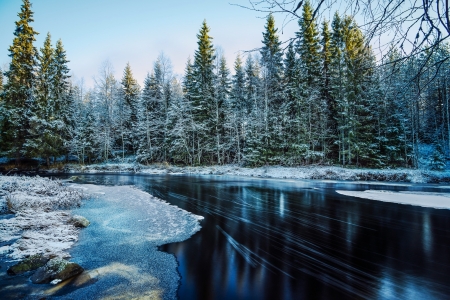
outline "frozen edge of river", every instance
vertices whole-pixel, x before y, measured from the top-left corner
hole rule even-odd
[[[137,206],[141,213],[148,212],[147,217],[135,221],[148,224],[149,231],[144,240],[153,250],[154,256],[168,261],[159,263],[171,266],[173,270],[169,272],[164,270],[154,278],[154,282],[166,282],[165,288],[149,290],[149,296],[160,298],[169,299],[176,296],[178,280],[175,261],[171,254],[159,253],[157,246],[169,243],[184,241],[201,229],[200,222],[203,217],[192,214],[136,188],[131,186],[119,186],[109,187],[105,186],[73,184],[65,185],[60,181],[42,177],[8,176],[0,176],[0,204],[5,210],[7,202],[7,198],[14,199],[12,203],[16,205],[15,215],[5,215],[6,218],[0,219],[0,239],[4,244],[13,240],[13,244],[0,247],[0,256],[11,259],[10,263],[27,256],[39,253],[67,258],[72,256],[66,251],[79,244],[78,235],[81,232],[68,222],[73,211],[70,207],[80,205],[81,196],[92,199],[103,197],[108,201],[123,203],[131,199],[130,206]],[[75,280],[75,285],[79,284],[83,285],[86,280],[111,274],[112,268],[106,267],[97,270],[93,273],[88,270],[80,278]],[[48,287],[47,285],[31,287],[30,295],[52,295],[64,287],[65,282],[54,287]],[[132,274],[135,270],[122,264],[116,264],[120,274]],[[72,291],[70,295],[81,293],[84,289]],[[136,278],[125,278],[131,282]],[[161,275],[170,278],[160,279]],[[139,272],[134,272],[137,279]],[[8,287],[14,290],[19,287]],[[138,294],[144,292],[140,290]]]
[[[242,167],[235,165],[207,166],[189,167],[191,166],[173,166],[166,164],[155,164],[147,166],[135,163],[105,163],[82,166],[71,164],[65,166],[64,170],[51,170],[48,172],[85,173],[122,173],[124,172],[142,174],[170,174],[174,175],[181,174],[206,175],[224,175],[243,176],[260,178],[299,179],[335,180],[356,181],[402,182],[420,183],[427,183],[450,182],[450,171],[443,172],[415,169],[351,169],[334,166],[310,166],[296,167],[268,166],[252,168]]]
[[[80,189],[92,196],[97,198],[101,197],[108,201],[122,202],[128,200],[128,204],[130,208],[137,207],[145,210],[148,215],[148,219],[136,220],[138,222],[147,222],[149,225],[149,231],[155,235],[151,243],[157,246],[169,243],[184,241],[201,229],[200,222],[205,217],[193,214],[184,210],[133,186],[107,186],[88,184],[72,184],[68,187]]]
[[[200,222],[204,217],[195,215],[156,197],[133,186],[105,186],[86,184],[72,184],[72,188],[80,189],[94,196],[92,202],[77,209],[91,220],[91,227],[81,235],[79,242],[72,251],[76,261],[80,260],[80,265],[86,265],[85,278],[99,280],[94,284],[71,292],[60,299],[81,299],[103,298],[126,299],[130,298],[155,299],[175,299],[180,279],[175,256],[158,250],[158,246],[169,243],[180,242],[189,238],[201,229]],[[91,253],[92,246],[96,249]]]
[[[337,193],[343,195],[365,199],[387,202],[433,208],[438,209],[450,209],[450,194],[448,193],[415,192],[405,191],[396,192],[379,190],[352,191],[336,190]]]

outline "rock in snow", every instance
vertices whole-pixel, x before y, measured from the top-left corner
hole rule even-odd
[[[58,282],[63,281],[67,279],[77,275],[83,272],[84,270],[82,267],[75,263],[66,261],[66,260],[59,258],[53,258],[44,266],[39,268],[33,275],[31,279],[32,282],[37,284],[48,283],[52,282],[53,284],[57,284]]]
[[[17,275],[30,271],[35,270],[45,265],[49,260],[49,258],[45,257],[41,254],[37,254],[32,256],[31,256],[14,265],[10,267],[9,267],[7,271],[8,275]]]
[[[75,227],[79,227],[84,228],[88,226],[89,226],[90,223],[85,217],[77,215],[74,215],[69,221],[69,223],[73,224]]]

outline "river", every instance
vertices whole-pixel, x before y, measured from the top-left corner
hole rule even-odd
[[[228,176],[148,175],[92,175],[82,174],[81,181],[109,185],[133,185],[194,214],[203,216],[202,229],[186,241],[163,245],[159,249],[175,256],[180,277],[177,294],[180,299],[387,299],[447,299],[450,291],[450,210],[429,208],[368,200],[341,195],[335,190],[365,190],[370,189],[396,191],[450,192],[447,188],[439,185],[423,185],[407,184],[403,185],[363,184],[306,180],[271,180]],[[76,259],[77,246],[71,251]],[[82,245],[83,233],[79,239]]]

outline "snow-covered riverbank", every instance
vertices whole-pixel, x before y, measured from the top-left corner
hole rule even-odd
[[[429,183],[450,182],[450,172],[445,172],[411,169],[390,169],[386,170],[376,169],[349,169],[340,167],[328,166],[283,167],[277,166],[272,166],[253,168],[247,168],[234,165],[214,166],[184,167],[161,164],[146,166],[138,164],[128,163],[107,163],[103,164],[98,164],[82,166],[78,165],[67,165],[63,171],[70,173],[95,173],[118,172],[128,172],[146,174],[186,174],[209,175],[226,175],[245,176],[261,178],[304,179],[316,179],[358,181],[406,182],[419,183]]]
[[[68,209],[80,206],[84,196],[82,192],[63,185],[61,181],[38,177],[0,176],[0,210],[4,213],[11,213],[1,215],[0,224],[0,243],[4,246],[0,246],[0,254],[6,254],[11,260],[18,260],[39,253],[43,254],[47,257],[58,257],[67,258],[71,256],[66,252],[78,239],[79,230],[71,220],[71,215]]]
[[[0,274],[0,299],[12,299],[19,295],[47,296],[57,293],[67,294],[68,298],[90,298],[123,296],[127,299],[130,295],[171,299],[175,297],[179,280],[176,261],[172,255],[158,251],[157,246],[187,239],[201,228],[199,221],[204,218],[187,212],[136,188],[128,186],[104,186],[75,184],[38,177],[0,176],[0,203],[2,214],[0,214],[0,256],[3,260],[3,270]],[[66,259],[72,256],[73,261],[82,265],[85,270],[80,276],[56,286],[30,284],[28,279],[33,273],[29,272],[12,280],[6,273],[6,269],[18,261],[26,260],[35,255],[41,255],[47,259],[57,257]],[[92,223],[89,227],[82,231],[74,225],[75,213],[85,214]],[[81,205],[83,198],[93,199]]]

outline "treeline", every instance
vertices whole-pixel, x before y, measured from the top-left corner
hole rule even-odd
[[[298,165],[319,163],[376,167],[429,167],[443,170],[449,151],[450,136],[449,95],[449,47],[441,47],[431,53],[425,49],[421,55],[406,59],[393,47],[388,58],[379,65],[363,34],[352,17],[335,14],[331,23],[325,21],[319,26],[309,3],[304,4],[296,38],[289,44],[280,43],[273,16],[268,16],[260,52],[236,58],[232,75],[222,54],[214,48],[208,25],[204,21],[198,35],[198,47],[192,60],[188,60],[183,78],[179,80],[171,74],[169,59],[161,55],[141,87],[133,77],[131,67],[127,65],[120,81],[115,79],[110,64],[104,64],[93,89],[86,91],[70,82],[64,48],[59,40],[54,50],[49,35],[39,53],[33,46],[35,32],[31,29],[32,14],[28,0],[24,0],[10,54],[12,60],[1,96],[1,151],[11,157],[41,157],[49,161],[51,157],[75,155],[80,163],[98,162],[135,156],[140,163],[167,162],[192,165],[236,163],[251,166],[269,164]]]

